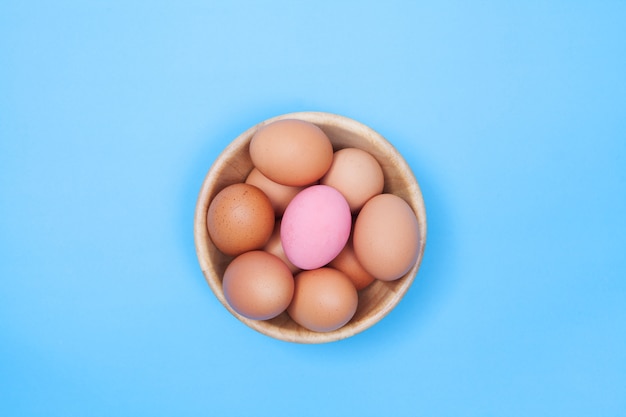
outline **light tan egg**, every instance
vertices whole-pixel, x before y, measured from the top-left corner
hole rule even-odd
[[[264,126],[257,131],[252,138],[249,147],[249,152],[254,166],[264,175],[271,180],[280,184],[292,186],[306,186],[318,180],[326,173],[332,162],[333,154],[332,143],[323,131],[315,124],[301,120],[289,119],[282,119]]]
[[[376,278],[385,281],[391,281],[400,278],[414,265],[417,260],[419,248],[419,228],[417,218],[411,208],[401,197],[391,194],[380,194],[370,199],[362,208],[357,217],[354,227],[353,245],[356,256],[363,268]]]
[[[300,272],[300,269],[291,263],[285,254],[282,244],[280,234],[280,220],[277,220],[275,224],[273,232],[263,249],[264,250],[276,256],[282,260],[288,267],[292,273]]]
[[[297,323],[310,330],[318,332],[327,332],[335,330],[345,325],[355,314],[358,303],[358,296],[357,291],[348,277],[342,272],[332,268],[325,267],[317,269],[303,271],[295,276],[295,285],[293,299],[287,310],[290,317]]]
[[[372,197],[382,193],[384,185],[384,175],[381,167],[377,160],[370,154],[363,150],[356,148],[344,148],[334,153],[331,166],[320,182],[322,184],[332,186],[342,193],[348,202],[351,210],[353,213],[357,211]]]
[[[281,184],[271,180],[264,175],[256,168],[254,168],[247,177],[245,183],[257,186],[260,189],[267,195],[271,202],[276,216],[280,217],[284,212],[288,204],[298,192],[305,188],[303,187],[289,186]]]
[[[292,299],[294,288],[294,282],[293,277],[287,266],[278,257],[263,251],[250,251],[237,256],[226,268],[222,282],[224,295],[229,305],[237,312],[246,317],[257,320],[265,320],[275,317],[285,311]]]

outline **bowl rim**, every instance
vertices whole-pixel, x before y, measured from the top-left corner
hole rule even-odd
[[[425,249],[427,232],[426,211],[423,196],[415,175],[408,164],[396,148],[385,138],[373,129],[351,118],[333,113],[314,111],[304,111],[283,114],[266,119],[245,130],[225,147],[212,163],[203,181],[198,196],[194,216],[194,240],[197,258],[206,281],[214,294],[223,306],[234,316],[249,327],[265,335],[282,341],[307,344],[315,344],[333,342],[353,336],[371,327],[380,321],[395,308],[411,286],[421,265]],[[398,287],[394,289],[393,296],[388,298],[382,307],[366,318],[356,323],[350,323],[334,331],[322,333],[311,332],[307,330],[303,332],[289,331],[269,322],[249,319],[239,314],[230,307],[223,294],[221,286],[221,279],[214,270],[209,258],[210,240],[206,226],[206,215],[211,196],[217,191],[212,187],[216,176],[229,165],[229,158],[237,154],[248,144],[256,131],[267,124],[284,119],[299,119],[318,125],[338,127],[347,130],[365,139],[373,145],[382,148],[385,154],[393,156],[393,164],[410,176],[404,179],[410,183],[410,201],[406,201],[415,212],[419,224],[420,242],[417,261],[402,278]],[[241,173],[244,178],[246,173]]]

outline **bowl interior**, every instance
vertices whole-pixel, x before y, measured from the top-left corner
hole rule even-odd
[[[231,313],[248,326],[271,337],[285,341],[301,343],[321,343],[339,340],[363,331],[379,321],[396,306],[411,285],[420,266],[426,241],[426,213],[420,188],[409,166],[393,146],[380,135],[365,125],[343,116],[319,112],[301,112],[288,114],[269,119],[247,130],[229,144],[216,160],[205,178],[197,202],[194,224],[194,232],[197,256],[205,278],[218,299]],[[420,236],[419,256],[416,264],[400,279],[390,282],[376,281],[359,292],[359,304],[356,313],[350,322],[341,328],[331,332],[323,333],[314,332],[301,327],[290,318],[286,312],[273,319],[262,321],[252,320],[238,314],[227,304],[222,291],[222,276],[232,257],[224,255],[214,246],[209,237],[206,225],[206,216],[210,202],[217,193],[225,187],[234,183],[243,182],[253,167],[248,151],[251,138],[260,127],[279,119],[300,119],[316,124],[325,132],[332,142],[335,151],[347,147],[357,147],[370,153],[379,161],[385,176],[384,192],[399,195],[412,207],[418,219]]]

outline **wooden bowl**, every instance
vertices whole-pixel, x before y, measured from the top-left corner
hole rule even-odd
[[[296,343],[323,343],[343,339],[359,333],[377,323],[397,305],[410,287],[417,273],[423,256],[426,239],[426,214],[422,195],[418,184],[409,166],[395,148],[382,136],[370,128],[354,120],[338,115],[320,112],[300,112],[278,116],[264,121],[248,129],[227,146],[214,162],[201,187],[195,213],[194,232],[197,257],[206,280],[220,302],[239,320],[254,329],[273,338]],[[251,320],[235,312],[227,303],[222,290],[222,276],[232,257],[222,254],[211,242],[207,229],[207,214],[209,203],[217,193],[225,187],[234,183],[243,182],[253,167],[248,149],[252,136],[261,127],[279,119],[300,119],[316,124],[327,134],[336,150],[348,147],[357,147],[370,153],[379,161],[385,176],[384,192],[396,194],[404,199],[414,210],[419,224],[420,244],[417,262],[402,278],[391,282],[376,281],[359,292],[359,304],[354,317],[344,326],[334,331],[323,333],[313,332],[298,325],[285,312],[275,318],[264,321]]]

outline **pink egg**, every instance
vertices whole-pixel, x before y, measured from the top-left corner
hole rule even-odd
[[[332,187],[323,185],[315,185],[306,188],[295,196],[286,209],[282,219],[280,234],[283,248],[286,256],[295,266],[305,270],[315,269],[324,266],[339,254],[349,238],[351,226],[351,213],[349,205],[341,193]]]

